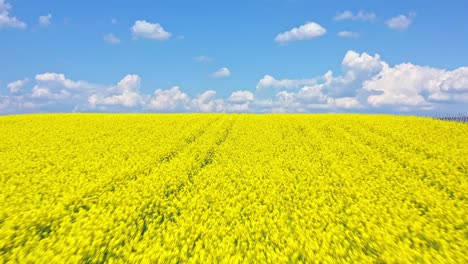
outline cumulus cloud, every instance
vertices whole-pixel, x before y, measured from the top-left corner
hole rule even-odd
[[[285,106],[290,104],[294,102],[296,95],[296,94],[291,92],[285,91],[280,91],[274,96],[277,98],[281,105]]]
[[[167,89],[158,89],[144,93],[140,91],[141,77],[135,74],[126,75],[114,85],[103,85],[73,80],[60,73],[44,73],[36,75],[31,89],[27,90],[25,86],[27,79],[15,81],[6,86],[11,92],[7,95],[0,95],[0,113],[10,113],[40,111],[143,111],[166,112],[407,112],[436,111],[440,112],[453,111],[468,111],[468,66],[449,70],[406,63],[390,65],[383,60],[379,54],[359,53],[355,51],[348,51],[343,58],[339,75],[329,70],[323,75],[307,79],[286,79],[278,80],[267,74],[258,82],[256,91],[244,90],[235,91],[227,96],[220,97],[215,90],[202,90],[193,97],[177,86]],[[264,89],[271,93],[262,96]]]
[[[46,112],[64,112],[85,111],[92,110],[97,105],[101,105],[112,104],[116,105],[115,109],[131,104],[127,98],[129,88],[132,92],[136,84],[133,78],[125,78],[115,86],[109,86],[80,81],[71,80],[61,73],[46,72],[35,76],[33,86],[29,91],[24,87],[28,80],[26,79],[13,82],[6,87],[10,89],[10,95],[4,97],[2,104],[9,106],[0,110],[0,113],[37,112],[35,111]],[[120,101],[120,105],[117,105]],[[102,110],[102,108],[96,108]]]
[[[60,90],[55,92],[50,90],[50,89],[40,86],[35,85],[33,88],[31,95],[32,98],[44,99],[53,100],[62,100],[67,99],[69,98],[71,94],[69,91],[65,90]]]
[[[253,93],[246,91],[237,91],[232,93],[227,100],[220,98],[216,98],[216,91],[212,90],[208,90],[203,92],[194,98],[192,98],[186,93],[182,91],[179,87],[176,86],[169,89],[157,89],[146,104],[145,108],[152,111],[165,112],[243,112],[247,112],[252,110],[251,107],[253,99]]]
[[[211,77],[214,78],[223,78],[231,76],[231,72],[228,68],[224,67],[223,67],[210,74]]]
[[[103,36],[104,41],[110,44],[117,44],[121,42],[121,41],[118,37],[111,33],[107,34]]]
[[[420,66],[409,63],[404,63],[391,67],[386,67],[377,75],[363,83],[363,89],[378,93],[372,95],[367,98],[367,102],[372,106],[394,105],[409,106],[428,106],[438,101],[464,101],[468,93],[468,74],[467,67],[463,67],[450,71],[429,67]]]
[[[137,103],[140,97],[138,93],[125,91],[124,93],[113,95],[106,97],[100,95],[94,94],[90,96],[89,95],[88,101],[90,104],[92,108],[94,108],[99,105],[116,106],[132,107],[136,106]]]
[[[352,11],[347,10],[337,14],[334,18],[334,20],[352,20],[367,21],[371,21],[376,20],[377,16],[372,12],[367,12],[363,10],[358,11],[355,15]]]
[[[468,67],[461,67],[453,71],[447,72],[446,72],[441,76],[440,81],[440,87],[443,92],[468,92]]]
[[[310,39],[324,35],[326,33],[326,29],[320,25],[314,22],[308,22],[308,23],[284,32],[277,35],[274,41],[283,44],[294,41]]]
[[[360,74],[364,74],[371,75],[379,71],[388,64],[382,61],[379,54],[372,56],[364,52],[364,53],[360,54],[354,51],[348,51],[345,55],[344,60],[343,58],[342,64],[346,69],[351,71],[356,75]]]
[[[22,112],[27,111],[33,111],[37,110],[37,106],[33,103],[27,100],[24,96],[20,95],[8,96],[4,96],[0,95],[0,113],[5,114]]]
[[[190,97],[185,93],[181,91],[179,87],[175,86],[170,89],[166,90],[161,89],[157,89],[154,93],[150,100],[148,107],[150,109],[162,111],[186,111],[190,109]]]
[[[3,0],[0,0],[0,28],[16,28],[23,29],[27,27],[27,24],[16,17],[11,15],[10,11],[13,7],[8,3]]]
[[[414,13],[413,13],[409,15],[403,15],[401,14],[390,19],[386,21],[387,26],[392,29],[399,30],[404,30],[408,28],[411,25],[412,21],[413,16],[414,18]]]
[[[356,32],[350,31],[339,31],[337,35],[341,37],[350,38],[355,38],[360,36],[360,34]]]
[[[212,90],[208,90],[200,94],[194,99],[192,99],[192,111],[207,112],[223,112],[225,108],[225,105],[224,100],[215,98],[216,94],[216,91]]]
[[[231,94],[227,100],[228,102],[237,103],[242,103],[249,102],[254,100],[254,95],[252,92],[248,91],[236,91]]]
[[[170,38],[172,34],[169,32],[165,31],[163,27],[158,23],[151,23],[144,20],[137,20],[131,28],[131,31],[134,38],[143,38],[157,40],[166,40]]]
[[[50,14],[46,14],[48,15],[39,16],[39,19],[38,20],[40,25],[44,27],[49,26],[51,23],[52,15]]]
[[[131,91],[139,89],[141,81],[141,77],[135,74],[131,74],[126,76],[122,79],[122,80],[118,82],[117,87],[118,87],[120,91],[124,92],[125,91]]]
[[[42,73],[35,76],[35,85],[28,91],[23,90],[27,79],[15,81],[7,85],[11,92],[8,96],[0,95],[0,114],[37,111],[45,112],[108,111],[114,112],[129,111],[182,112],[241,112],[252,111],[251,106],[254,99],[253,93],[246,91],[236,91],[226,98],[217,98],[216,91],[212,90],[203,91],[195,97],[190,96],[177,86],[167,89],[157,89],[152,93],[144,93],[140,92],[141,78],[135,74],[128,74],[114,85],[103,85],[69,79],[62,73]],[[21,93],[18,93],[22,86]]]
[[[225,110],[227,112],[248,112],[252,111],[252,110],[249,103],[244,103],[242,104],[230,104],[226,105]]]
[[[257,84],[256,88],[258,92],[267,88],[284,88],[288,89],[289,88],[294,88],[303,85],[309,85],[314,84],[316,83],[316,79],[283,79],[279,80],[270,75],[266,74]]]
[[[297,112],[321,110],[325,111],[372,111],[376,109],[398,112],[405,111],[427,111],[433,109],[440,109],[449,105],[459,105],[468,102],[468,67],[461,67],[451,71],[406,63],[390,66],[377,54],[358,53],[354,51],[348,51],[342,60],[342,75],[334,76],[330,70],[322,76],[314,78],[315,84],[288,85],[290,89],[277,92],[273,98],[268,99],[262,98],[262,102],[256,99],[255,103],[262,111],[270,109],[279,112]],[[267,75],[257,83],[257,93],[259,88],[271,86],[278,83],[272,76]],[[295,84],[302,82],[298,79],[288,79],[287,84]]]
[[[92,108],[96,108],[98,106],[115,106],[134,107],[141,103],[142,99],[138,91],[140,87],[141,78],[137,75],[133,74],[129,74],[119,81],[116,87],[108,88],[106,93],[95,93],[91,94],[88,98],[89,103]]]
[[[50,87],[54,86],[58,86],[63,87],[69,89],[76,89],[80,87],[87,86],[89,85],[86,82],[82,81],[73,81],[69,79],[66,78],[64,74],[54,73],[46,72],[48,73],[39,74],[35,76],[35,79],[39,85],[46,85]]]
[[[363,108],[363,107],[357,98],[353,97],[343,97],[341,98],[330,98],[327,100],[327,104],[333,107],[344,109],[356,109]]]
[[[332,97],[347,97],[356,95],[362,82],[377,74],[381,69],[387,65],[380,57],[377,53],[373,57],[365,52],[361,54],[354,51],[348,51],[342,61],[342,68],[343,74],[335,77],[332,71],[329,71],[321,77],[321,82],[317,85],[320,85],[322,90],[328,95]]]
[[[292,95],[299,101],[302,102],[309,102],[309,103],[313,102],[317,103],[320,102],[324,102],[327,100],[327,96],[323,93],[322,88],[323,90],[323,85],[313,85],[311,86],[305,86],[301,88],[298,92],[294,94],[290,93]]]
[[[7,85],[7,89],[8,89],[10,93],[14,94],[19,92],[29,81],[29,79],[27,78],[21,80],[17,80],[8,84]]]
[[[24,94],[25,98],[32,99],[31,103],[35,105],[41,105],[44,107],[49,107],[52,105],[51,109],[55,109],[53,107],[66,107],[69,105],[80,106],[84,104],[86,99],[86,94],[100,87],[99,85],[93,84],[83,81],[74,81],[67,78],[64,74],[58,73],[43,73],[35,76],[35,80],[36,84],[33,87],[30,93]]]
[[[323,89],[323,85],[314,85],[312,86],[304,86],[296,92],[282,91],[278,92],[275,96],[276,101],[271,101],[269,106],[273,112],[305,112],[321,110],[322,111],[331,111],[354,110],[363,108],[363,106],[356,97],[348,97],[334,98],[324,93]]]

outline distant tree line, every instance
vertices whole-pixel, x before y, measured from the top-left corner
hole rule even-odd
[[[439,115],[431,116],[436,119],[448,121],[452,121],[459,122],[468,123],[468,115],[466,114],[446,114],[442,115]]]

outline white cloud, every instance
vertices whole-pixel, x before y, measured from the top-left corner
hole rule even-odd
[[[62,112],[71,111],[140,111],[177,112],[193,111],[198,112],[238,112],[250,111],[251,102],[254,100],[253,93],[246,91],[234,91],[229,98],[229,102],[221,98],[216,98],[216,91],[212,90],[204,91],[197,96],[192,98],[176,86],[169,89],[156,89],[152,95],[139,92],[141,81],[140,76],[133,74],[127,75],[114,85],[102,85],[79,81],[69,80],[63,73],[44,73],[36,75],[34,87],[29,91],[24,91],[20,94],[14,93],[7,96],[0,96],[0,113],[28,112],[32,111],[51,112],[58,111]],[[21,83],[17,81],[11,83],[10,88],[16,89]]]
[[[276,79],[272,76],[267,74],[259,81],[256,87],[257,91],[264,90],[265,88],[269,88],[269,87],[278,89],[279,88],[294,88],[303,85],[312,85],[316,83],[316,79],[282,79],[280,80]]]
[[[210,74],[211,77],[216,78],[223,78],[231,76],[231,73],[229,69],[225,67],[223,67]]]
[[[39,74],[35,76],[35,80],[39,83],[41,84],[45,84],[51,86],[62,86],[68,89],[75,89],[81,87],[79,86],[84,86],[88,85],[84,82],[80,81],[73,81],[69,79],[66,78],[64,74],[54,73],[42,73],[44,74]]]
[[[310,86],[306,86],[302,87],[295,95],[295,98],[300,101],[315,102],[325,102],[327,98],[327,96],[323,93],[322,88],[323,90],[323,85],[314,85]]]
[[[401,14],[386,21],[386,25],[387,24],[389,28],[397,30],[402,30],[406,29],[410,26],[412,22],[412,17],[415,15],[413,14],[408,15],[410,16],[403,15]]]
[[[276,86],[281,88],[290,87],[288,91],[280,91],[271,99],[262,97],[263,102],[270,102],[267,106],[258,100],[253,103],[263,111],[268,109],[281,112],[298,112],[316,109],[342,111],[384,109],[380,111],[426,111],[440,107],[443,102],[446,106],[468,102],[468,67],[463,67],[450,71],[428,67],[424,67],[407,63],[391,67],[377,54],[373,55],[348,51],[342,60],[343,74],[338,76],[333,76],[333,72],[329,71],[321,77],[314,78],[315,84],[297,84],[302,82],[296,79],[289,79],[281,85],[279,81],[266,74],[257,85],[257,93],[262,91],[262,88]]]
[[[451,99],[450,92],[468,92],[468,83],[465,83],[468,78],[468,72],[465,67],[459,68],[453,71],[447,71],[440,69],[420,66],[409,63],[404,63],[391,67],[386,67],[378,74],[363,83],[363,89],[369,91],[378,93],[368,97],[367,101],[371,106],[398,105],[408,106],[429,105],[431,101]],[[462,87],[466,88],[460,89]]]
[[[274,97],[278,100],[275,103],[273,100],[271,107],[276,112],[306,112],[312,110],[330,110],[334,109],[339,110],[339,109],[350,110],[364,108],[357,98],[353,97],[334,98],[324,94],[322,85],[314,85],[312,86],[304,86],[297,92],[282,91],[277,93]]]
[[[208,90],[200,94],[197,98],[193,99],[192,100],[192,111],[209,112],[220,112],[224,111],[225,107],[225,105],[224,100],[215,98],[216,94],[216,91],[212,90]]]
[[[317,108],[317,104],[322,106],[327,104],[320,101],[312,94],[306,94],[309,92],[313,92],[306,89],[301,89],[301,91],[299,92],[279,91],[275,96],[276,101],[274,100],[269,101],[267,100],[259,104],[263,104],[263,112],[269,112],[269,111],[277,113],[292,112],[306,112],[308,108]]]
[[[133,74],[129,74],[119,81],[117,85],[116,89],[107,89],[109,94],[97,93],[93,93],[88,97],[88,101],[92,108],[100,105],[109,106],[115,106],[134,107],[142,103],[141,101],[142,99],[138,91],[140,87],[141,79],[138,75]]]
[[[461,103],[464,105],[458,110],[462,110],[466,109],[466,104],[468,104],[468,93],[462,93],[458,94],[454,93],[448,93],[440,91],[441,92],[436,92],[429,95],[427,99],[431,102],[442,103],[449,103],[447,104],[456,103]]]
[[[277,35],[274,41],[279,43],[284,44],[288,42],[302,40],[310,39],[324,35],[326,33],[326,29],[324,28],[320,25],[314,22],[308,22],[308,23],[284,32]]]
[[[372,56],[364,52],[364,53],[360,54],[354,51],[348,51],[343,59],[342,64],[345,68],[345,69],[353,71],[353,74],[365,73],[366,74],[374,74],[380,70],[387,65],[386,63],[381,60],[380,55],[376,54]]]
[[[376,20],[377,16],[372,12],[367,12],[363,10],[360,10],[358,13],[354,14],[351,11],[347,10],[337,14],[334,18],[334,20],[351,20],[368,21],[372,21]]]
[[[117,44],[121,42],[121,41],[118,37],[111,33],[104,35],[103,39],[108,43],[113,44]]]
[[[341,37],[351,38],[355,38],[360,36],[360,34],[356,32],[350,31],[339,31],[337,35]]]
[[[127,107],[132,107],[136,106],[139,101],[140,97],[139,93],[134,92],[124,91],[123,93],[109,96],[108,97],[104,97],[96,94],[93,94],[88,97],[88,101],[94,109],[97,105],[122,106]]]
[[[11,93],[5,96],[0,95],[0,113],[64,111],[145,111],[168,112],[317,112],[419,112],[424,111],[453,112],[468,111],[468,67],[447,70],[406,63],[390,66],[377,54],[371,55],[348,50],[342,61],[342,73],[334,75],[332,71],[327,71],[324,75],[308,79],[288,79],[278,80],[267,74],[257,83],[257,91],[241,90],[235,91],[224,97],[218,97],[215,90],[201,90],[196,96],[192,97],[177,86],[167,89],[158,89],[153,92],[140,93],[141,79],[139,75],[129,74],[113,85],[102,85],[81,81],[71,80],[61,73],[45,73],[36,75],[32,89],[28,91],[24,86],[25,80],[16,81],[7,85]],[[260,96],[265,90],[270,92],[265,96]]]
[[[327,101],[328,104],[338,108],[347,109],[356,109],[363,108],[363,107],[357,98],[351,97],[345,97],[341,98],[329,98],[328,103]]]
[[[0,95],[0,113],[17,113],[20,111],[31,111],[35,110],[36,106],[34,103],[26,101],[24,97],[20,95],[19,97],[18,95],[12,96],[4,96]]]
[[[10,93],[14,94],[19,92],[29,81],[29,79],[27,78],[24,79],[15,81],[8,84],[7,87]]]
[[[141,77],[135,74],[130,74],[126,76],[122,79],[122,80],[118,82],[117,87],[118,87],[120,91],[124,92],[125,91],[134,91],[139,89],[141,82]]]
[[[238,91],[231,93],[231,94],[227,100],[228,102],[237,103],[243,103],[251,101],[255,100],[254,99],[254,95],[252,92],[248,91]]]
[[[12,94],[8,96],[9,104],[15,110],[11,109],[2,112],[9,112],[34,111],[85,111],[89,110],[112,111],[118,111],[128,109],[136,109],[144,107],[145,101],[145,95],[140,94],[139,89],[141,80],[138,75],[127,75],[115,85],[110,86],[95,84],[83,81],[76,81],[68,79],[63,73],[43,73],[35,76],[35,84],[30,91],[22,90],[22,94]],[[16,89],[20,82],[14,82],[9,86]]]
[[[69,79],[62,73],[43,73],[35,76],[35,81],[36,83],[30,93],[22,93],[24,96],[24,101],[32,103],[38,109],[45,109],[48,111],[75,111],[78,109],[85,109],[89,108],[87,100],[88,96],[93,93],[106,87],[103,85],[94,84],[84,81],[76,81]]]
[[[158,40],[166,40],[170,38],[172,34],[169,32],[165,31],[163,27],[158,23],[152,23],[142,20],[137,20],[131,28],[132,35],[136,38],[144,38]]]
[[[166,112],[184,112],[188,111],[203,112],[246,112],[251,111],[251,104],[254,100],[253,93],[246,91],[239,91],[233,92],[227,100],[216,98],[216,91],[210,90],[205,91],[194,98],[192,98],[187,94],[181,91],[179,87],[176,86],[166,90],[162,89],[157,89],[154,94],[149,100],[146,106],[147,109],[152,110]]]
[[[27,24],[24,22],[15,17],[10,14],[10,11],[12,7],[11,5],[3,0],[0,0],[0,28],[16,28],[23,29],[27,27]]]
[[[249,103],[245,103],[241,104],[230,104],[226,105],[225,110],[227,112],[250,112],[252,110]]]
[[[51,89],[37,85],[33,87],[31,95],[32,98],[44,99],[53,100],[64,100],[70,97],[71,93],[66,90],[62,89],[58,91],[51,91]]]
[[[39,16],[39,19],[38,20],[40,25],[45,27],[50,25],[51,23],[52,15],[50,14],[46,14],[48,15]]]
[[[285,91],[280,91],[274,96],[282,103],[280,104],[286,105],[293,102],[295,99],[295,94],[291,92]]]
[[[199,62],[203,62],[205,63],[210,62],[214,59],[212,58],[207,56],[201,55],[193,58],[195,59],[194,60]]]
[[[181,91],[179,87],[175,86],[170,89],[166,90],[161,89],[157,89],[154,93],[149,102],[148,108],[153,110],[164,111],[186,111],[190,109],[190,105],[191,101],[189,96],[185,93]]]
[[[32,93],[32,96],[33,98],[48,97],[50,94],[49,90],[45,88],[41,88],[37,86],[34,86]]]
[[[196,100],[201,103],[207,103],[213,100],[216,94],[216,91],[212,90],[208,90],[198,95],[198,96]]]
[[[440,87],[442,91],[447,92],[468,92],[468,67],[462,67],[450,72],[446,72],[445,74],[441,76],[440,81]]]

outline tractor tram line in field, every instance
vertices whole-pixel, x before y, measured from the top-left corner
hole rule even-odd
[[[103,263],[213,263],[461,263],[467,262],[468,205],[466,196],[468,188],[468,128],[465,124],[424,118],[380,115],[192,114],[47,114],[0,117],[0,232],[0,258],[2,262]]]

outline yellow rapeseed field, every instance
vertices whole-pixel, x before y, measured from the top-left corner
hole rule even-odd
[[[324,263],[468,263],[468,125],[425,118],[382,115],[325,115],[171,114],[38,114],[0,117],[0,262],[13,263]]]

